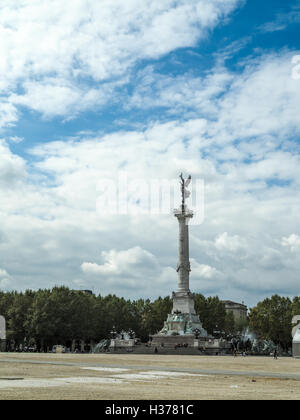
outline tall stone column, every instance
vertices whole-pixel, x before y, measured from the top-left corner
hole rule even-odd
[[[189,218],[193,217],[191,212],[187,214],[185,213],[175,213],[175,217],[177,217],[179,224],[179,255],[177,268],[178,276],[178,292],[190,292],[189,285],[189,274],[191,270],[190,268],[189,253],[189,230],[188,226]]]
[[[194,301],[192,293],[190,292],[189,281],[190,270],[191,272],[189,257],[189,229],[188,225],[189,221],[193,216],[193,213],[185,208],[185,206],[180,210],[175,210],[174,214],[178,221],[179,225],[179,247],[177,271],[178,273],[178,288],[177,292],[173,293],[173,313],[178,312],[190,314],[195,314],[194,305]]]

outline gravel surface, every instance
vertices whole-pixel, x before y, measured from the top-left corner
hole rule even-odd
[[[1,353],[0,358],[0,400],[96,400],[211,400],[226,399],[269,400],[300,399],[300,359],[280,358],[275,360],[271,357],[193,356],[143,355],[130,354],[126,355],[104,354],[97,355],[49,354],[29,354]]]

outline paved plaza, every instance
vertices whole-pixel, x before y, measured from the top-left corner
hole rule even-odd
[[[270,399],[300,399],[300,359],[280,358],[275,361],[272,357],[192,356],[140,355],[130,354],[126,355],[106,354],[97,355],[0,353],[0,400],[46,399],[55,400],[71,399],[92,400],[166,400],[249,399],[253,400]]]

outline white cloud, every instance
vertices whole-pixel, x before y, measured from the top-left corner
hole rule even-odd
[[[129,103],[133,107],[149,108],[158,106],[165,107],[167,112],[172,115],[183,115],[190,118],[202,117],[210,121],[200,142],[210,147],[215,143],[221,144],[220,152],[224,154],[224,146],[226,142],[242,141],[251,138],[253,143],[243,143],[235,149],[235,157],[242,159],[248,156],[244,152],[248,146],[248,152],[254,155],[264,147],[267,151],[274,146],[274,140],[278,144],[288,136],[299,132],[300,115],[297,111],[300,107],[300,83],[292,77],[293,66],[290,59],[298,52],[282,50],[276,54],[263,54],[258,58],[249,58],[247,62],[240,63],[240,73],[231,73],[222,62],[201,77],[188,73],[175,77],[162,75],[155,72],[153,67],[148,67],[140,73],[135,91]],[[222,158],[217,149],[209,151],[218,153],[218,158]]]
[[[110,98],[113,91],[127,79],[130,70],[139,59],[156,59],[176,49],[194,45],[240,4],[240,0],[212,0],[208,3],[204,0],[166,0],[162,2],[158,0],[103,0],[99,2],[88,0],[73,0],[64,2],[57,0],[39,2],[32,0],[2,0],[0,7],[0,93],[8,98],[8,102],[0,104],[0,128],[14,123],[18,118],[16,106],[23,105],[50,117],[56,116],[73,117],[78,112],[104,103]]]
[[[221,234],[216,238],[215,243],[216,248],[221,251],[226,251],[235,252],[246,247],[246,240],[245,242],[244,238],[240,238],[238,235],[230,236],[229,236],[227,232],[223,232],[225,233]]]
[[[24,181],[27,175],[26,164],[24,160],[11,152],[9,147],[5,141],[0,139],[0,185],[10,189],[15,186],[16,183],[20,183]],[[4,204],[2,201],[2,205]]]
[[[6,270],[0,268],[0,290],[2,289],[6,290],[11,288],[12,282],[12,280]]]
[[[18,119],[18,112],[15,106],[11,103],[6,100],[4,100],[0,96],[0,129],[4,127],[8,127],[14,124]]]
[[[158,106],[167,108],[169,114],[177,114],[181,112],[194,116],[201,111],[203,116],[214,116],[218,110],[216,100],[220,95],[226,91],[232,82],[234,76],[227,71],[226,68],[218,66],[213,71],[202,77],[195,77],[191,74],[186,74],[173,77],[155,73],[153,66],[150,66],[140,72],[138,76],[138,81],[137,86],[129,103],[128,106],[142,108],[152,108]]]
[[[0,278],[7,277],[8,275],[7,271],[3,269],[0,268]]]
[[[241,76],[235,77],[228,93],[222,97],[219,103],[220,109],[218,115],[218,120],[210,135],[216,135],[224,141],[229,140],[246,138],[276,133],[278,137],[286,136],[298,132],[300,119],[299,114],[297,111],[300,105],[300,84],[292,78],[292,71],[291,58],[294,53],[286,52],[282,52],[276,55],[272,55],[263,56],[259,59],[248,62]]]
[[[8,140],[13,143],[18,144],[24,141],[24,138],[23,137],[15,136],[10,136]]]
[[[108,252],[104,251],[101,254],[104,261],[102,265],[86,262],[81,265],[83,272],[101,275],[125,276],[140,276],[142,271],[151,269],[155,271],[157,264],[156,258],[150,253],[138,246],[124,251],[109,250]]]
[[[197,263],[194,259],[191,259],[191,263],[193,266],[193,275],[195,275],[197,277],[208,279],[210,279],[216,276],[218,272],[215,268],[208,265],[202,264]]]
[[[3,289],[1,290],[6,290],[11,289],[11,287],[12,283],[11,283],[10,279],[6,278],[1,279],[0,277],[0,290]]]
[[[80,265],[85,277],[81,281],[77,280],[76,284],[94,284],[91,282],[96,281],[106,293],[111,293],[112,289],[116,288],[124,294],[128,295],[128,290],[133,289],[136,295],[145,293],[149,296],[155,296],[155,291],[159,294],[169,294],[171,286],[176,287],[177,275],[176,270],[170,267],[165,267],[160,264],[156,256],[149,252],[139,246],[134,247],[126,250],[115,251],[117,250],[103,251],[101,254],[103,260],[103,264],[86,262]]]
[[[26,106],[47,116],[50,117],[57,115],[66,115],[70,111],[70,107],[72,107],[81,100],[81,91],[77,87],[70,84],[63,80],[49,79],[40,83],[32,82],[28,82],[24,83],[25,95],[18,95],[12,94],[9,99],[16,105],[21,105]]]
[[[284,30],[290,25],[294,24],[298,24],[300,21],[300,15],[299,4],[298,6],[291,7],[293,8],[289,12],[277,14],[275,20],[273,21],[268,22],[262,25],[258,28],[262,32],[266,32],[266,33],[279,31]]]
[[[292,252],[294,252],[298,250],[300,250],[300,236],[295,234],[292,234],[288,237],[283,237],[281,242],[284,247],[289,247]]]

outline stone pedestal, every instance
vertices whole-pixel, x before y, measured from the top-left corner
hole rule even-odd
[[[173,292],[172,296],[173,304],[173,308],[172,313],[176,313],[178,312],[188,314],[195,314],[194,303],[194,295],[189,291],[176,291],[178,292]]]
[[[156,346],[159,347],[172,348],[172,350],[176,346],[182,346],[193,347],[194,345],[194,336],[193,334],[173,335],[168,335],[160,334],[161,333],[152,336],[151,348]]]

